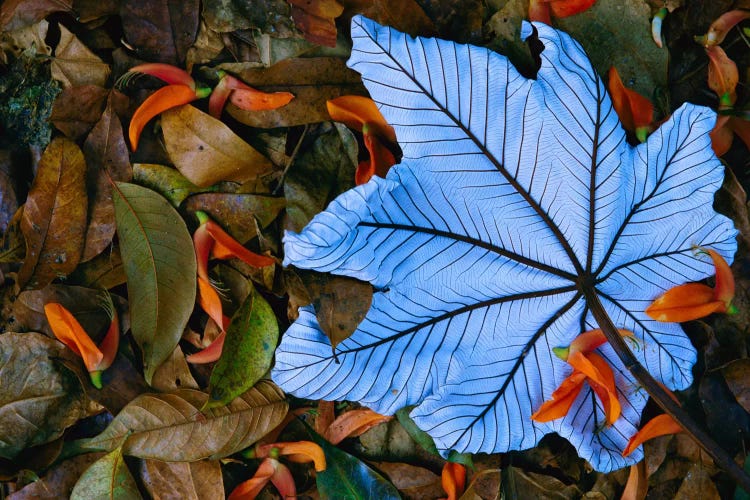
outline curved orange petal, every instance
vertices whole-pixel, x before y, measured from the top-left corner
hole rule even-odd
[[[348,437],[355,437],[360,435],[371,428],[384,422],[390,421],[393,417],[379,414],[369,409],[359,409],[346,412],[341,415],[332,422],[326,430],[324,436],[331,444],[336,445],[344,439]]]
[[[370,163],[375,174],[383,178],[386,176],[388,171],[396,162],[395,158],[391,151],[382,143],[378,136],[372,133],[370,124],[366,123],[363,127],[363,136],[365,145],[370,155]]]
[[[116,311],[114,311],[108,330],[100,344],[99,349],[103,356],[102,359],[95,368],[97,370],[104,370],[110,367],[117,353],[119,345],[120,332],[119,329],[119,319]]]
[[[556,347],[551,350],[561,359],[565,361],[571,353],[578,352],[589,352],[593,351],[608,341],[606,337],[601,329],[594,329],[579,334],[568,347]],[[621,336],[626,337],[633,336],[633,332],[623,329],[617,329]]]
[[[209,99],[208,108],[209,114],[215,118],[220,119],[224,106],[232,91],[225,77],[222,77],[211,93]]]
[[[715,20],[711,25],[707,33],[703,36],[695,37],[697,41],[705,46],[717,45],[722,43],[728,32],[742,20],[750,18],[750,11],[737,9],[725,13]]]
[[[532,420],[539,422],[548,422],[562,417],[567,414],[582,388],[586,377],[583,373],[575,371],[569,376],[568,376],[552,394],[552,399],[545,401],[535,413],[531,417]]]
[[[366,160],[359,163],[355,172],[355,185],[361,185],[367,183],[372,177],[375,173],[375,169],[373,164],[370,160]]]
[[[448,496],[448,500],[456,500],[463,492],[465,488],[466,474],[466,469],[463,465],[451,462],[446,462],[442,469],[441,478],[441,485]]]
[[[214,221],[208,220],[205,224],[206,229],[215,242],[215,248],[218,244],[221,247],[219,251],[231,256],[242,260],[249,265],[256,267],[260,267],[269,266],[275,264],[275,260],[268,256],[256,254],[247,249],[238,242]]]
[[[712,148],[717,157],[723,156],[730,148],[733,142],[734,134],[729,125],[730,117],[725,115],[719,115],[717,118],[716,123],[713,129],[709,134],[711,141]]]
[[[297,494],[294,479],[289,469],[285,465],[278,461],[271,459],[273,460],[274,472],[270,479],[283,499],[295,499]]]
[[[701,318],[716,312],[724,312],[726,308],[725,303],[714,299],[714,290],[706,285],[698,283],[689,283],[672,288],[656,299],[645,311],[650,317],[658,321],[669,322],[683,322]]]
[[[647,423],[629,440],[628,444],[621,454],[625,457],[629,455],[639,446],[646,441],[659,436],[679,433],[683,431],[682,427],[669,415],[665,414],[661,414],[653,418]]]
[[[731,307],[731,303],[734,297],[735,291],[735,283],[733,274],[730,267],[724,258],[714,250],[710,249],[706,249],[706,251],[712,259],[715,269],[715,279],[714,296],[715,300],[721,301],[725,304],[727,311]]]
[[[575,356],[577,362],[582,366],[582,359],[585,363],[589,363],[595,370],[597,378],[588,377],[587,381],[603,404],[607,422],[608,425],[613,425],[619,417],[621,413],[621,405],[618,398],[615,383],[614,374],[610,365],[602,357],[595,353],[591,352],[586,354],[580,353],[581,357]]]
[[[168,84],[177,84],[187,86],[194,90],[195,88],[195,82],[187,71],[172,65],[161,63],[146,63],[130,68],[128,71],[129,74],[136,73],[141,73],[156,77]]]
[[[625,129],[631,132],[635,132],[639,127],[650,127],[653,120],[653,106],[647,98],[632,90],[625,87],[615,67],[610,68],[609,75],[608,86],[613,105]]]
[[[204,364],[217,361],[220,357],[223,350],[223,346],[227,332],[223,331],[214,339],[214,341],[205,348],[193,354],[186,356],[186,361],[195,364]]]
[[[250,479],[239,484],[231,493],[228,497],[228,500],[254,500],[264,487],[271,479],[275,472],[273,464],[274,459],[266,458],[261,463],[254,476]]]
[[[244,110],[253,111],[271,110],[279,108],[289,103],[295,96],[288,92],[281,92],[267,93],[254,89],[248,87],[247,89],[236,89],[232,91],[229,97],[230,102],[237,107]]]
[[[550,11],[549,2],[542,0],[530,0],[529,5],[528,16],[530,21],[541,22],[551,26],[551,16]]]
[[[147,98],[136,110],[131,119],[129,127],[129,138],[133,152],[137,149],[139,137],[146,124],[153,118],[164,111],[171,108],[191,102],[198,97],[195,90],[185,85],[176,84],[166,86],[159,89]]]
[[[387,123],[372,99],[362,96],[348,95],[343,96],[327,101],[327,107],[329,114],[334,121],[339,121],[356,130],[361,131],[365,123],[369,124],[372,129],[372,132],[395,144],[396,142],[396,137],[394,129]]]
[[[210,282],[199,276],[198,279],[198,295],[199,305],[218,326],[223,330],[225,329],[224,320],[223,309],[220,297]]]
[[[44,307],[45,314],[51,329],[57,338],[82,358],[85,365],[88,371],[97,371],[97,367],[103,359],[104,355],[94,343],[77,320],[65,307],[58,303],[47,303]]]
[[[280,442],[255,446],[255,458],[262,458],[267,457],[274,448],[278,450],[279,455],[288,456],[292,461],[314,462],[315,470],[320,472],[326,469],[326,460],[322,448],[316,444],[310,441],[298,441],[294,442]]]

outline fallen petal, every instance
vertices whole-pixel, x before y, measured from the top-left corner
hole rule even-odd
[[[370,163],[375,174],[382,178],[386,176],[388,171],[396,162],[395,158],[391,151],[382,143],[378,135],[374,134],[370,123],[365,123],[362,130],[365,145],[370,155]]]
[[[275,459],[267,458],[261,462],[261,464],[253,477],[237,486],[228,497],[228,500],[254,500],[260,492],[271,479],[275,472],[273,463]]]
[[[585,11],[595,4],[597,0],[554,0],[549,2],[550,8],[553,16],[557,18],[562,18],[571,16]]]
[[[223,309],[220,297],[215,289],[210,282],[199,276],[198,279],[198,300],[200,306],[217,325],[223,330],[227,329],[224,323]]]
[[[629,440],[628,444],[621,454],[624,456],[628,456],[645,441],[655,438],[655,437],[683,432],[682,428],[670,415],[662,414],[653,418],[647,423]]]
[[[237,107],[244,110],[253,111],[271,110],[279,108],[289,103],[295,96],[288,92],[265,93],[251,88],[245,89],[236,89],[232,91],[229,97],[230,102]]]
[[[730,148],[732,144],[734,136],[733,130],[729,125],[730,117],[725,115],[719,115],[717,118],[715,127],[709,134],[711,141],[712,148],[717,157],[720,157],[726,153]]]
[[[613,371],[607,362],[600,356],[595,353],[585,353],[577,352],[570,355],[566,361],[578,371],[585,374],[589,383],[601,401],[604,407],[608,425],[612,425],[619,418],[621,411],[621,407],[617,394]]]
[[[379,135],[385,139],[395,144],[396,140],[395,131],[386,121],[380,112],[373,100],[366,97],[349,95],[340,97],[327,101],[327,107],[329,114],[334,121],[338,121],[343,123],[349,127],[362,132],[362,127],[367,123],[371,128],[372,133]]]
[[[355,185],[361,185],[367,183],[372,177],[375,173],[375,169],[373,164],[370,160],[366,160],[359,163],[355,172]]]
[[[547,422],[566,416],[581,390],[586,377],[582,372],[575,371],[569,376],[568,376],[552,394],[552,399],[544,402],[541,406],[531,417],[532,420],[539,422]]]
[[[608,86],[613,104],[623,126],[628,131],[633,132],[642,127],[651,127],[653,120],[653,106],[647,98],[632,90],[625,87],[615,67],[611,67],[609,73]]]
[[[737,65],[731,60],[719,45],[710,46],[705,49],[709,58],[708,77],[708,86],[718,95],[721,107],[730,107],[736,102],[736,89],[739,79],[739,75]]]
[[[58,303],[47,303],[44,307],[45,314],[51,329],[56,338],[62,342],[82,358],[85,365],[88,371],[95,371],[102,360],[104,355],[94,343],[77,320],[65,307]]]
[[[392,419],[393,417],[379,414],[369,409],[360,409],[346,412],[336,418],[326,430],[324,436],[331,444],[336,445],[344,439],[348,437],[356,437],[375,426]]]
[[[187,86],[195,91],[195,81],[185,70],[168,64],[160,63],[146,63],[130,68],[127,74],[141,73],[150,75],[159,79],[170,85],[177,84]]]
[[[448,496],[448,500],[456,500],[463,492],[465,488],[466,474],[466,468],[460,464],[452,462],[446,462],[442,469],[441,478],[441,483],[444,490]]]
[[[593,351],[608,341],[606,337],[601,329],[595,329],[584,332],[577,336],[569,346],[565,347],[556,347],[551,350],[562,360],[567,361],[569,354],[577,352],[589,352]],[[623,329],[617,329],[621,336],[626,337],[633,337],[633,332]]]
[[[528,16],[530,21],[541,22],[551,26],[551,16],[549,2],[544,0],[530,0],[529,5]]]
[[[208,220],[205,224],[206,229],[214,240],[216,245],[223,247],[220,251],[223,251],[235,258],[239,258],[249,265],[256,267],[260,267],[269,266],[275,264],[275,260],[270,257],[254,253],[247,249],[238,242],[214,221]]]
[[[653,40],[658,47],[661,48],[663,47],[662,40],[662,28],[663,20],[666,16],[668,12],[667,8],[663,7],[656,13],[652,20],[651,31]]]
[[[296,499],[296,486],[292,475],[289,469],[285,465],[278,461],[273,459],[269,459],[273,461],[274,469],[274,473],[270,479],[280,494],[283,499]]]
[[[195,90],[185,85],[176,84],[163,87],[159,89],[147,98],[136,110],[131,119],[129,127],[129,137],[131,145],[133,151],[137,150],[138,142],[141,133],[146,124],[153,118],[164,111],[171,108],[191,102],[199,97]]]
[[[716,312],[724,312],[726,307],[724,302],[715,300],[713,288],[699,283],[688,283],[672,288],[656,299],[645,311],[653,319],[664,322],[683,322],[701,318]]]
[[[314,462],[315,470],[320,472],[326,469],[326,463],[325,456],[321,447],[310,441],[298,441],[294,442],[282,442],[259,445],[255,446],[255,458],[262,458],[268,457],[272,450],[276,449],[279,455],[289,456],[296,461],[300,460],[304,462]]]
[[[750,11],[742,10],[733,10],[723,14],[712,23],[707,33],[703,36],[695,37],[695,40],[707,47],[717,45],[722,43],[728,32],[742,20],[750,18]]]
[[[214,341],[202,350],[196,353],[186,356],[186,361],[193,364],[204,364],[217,361],[220,357],[223,350],[223,346],[227,332],[223,331],[214,339]]]
[[[220,119],[222,112],[232,90],[228,83],[227,79],[225,74],[219,81],[217,85],[210,94],[208,106],[208,110],[210,115],[217,119]]]
[[[731,311],[732,305],[731,305],[735,292],[735,283],[732,271],[725,259],[718,253],[711,249],[707,249],[706,251],[712,259],[715,269],[715,276],[714,299],[723,302],[727,311]]]

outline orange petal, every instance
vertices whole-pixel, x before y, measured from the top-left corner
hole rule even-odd
[[[176,84],[188,86],[195,91],[195,82],[188,72],[182,69],[168,64],[160,63],[146,63],[130,68],[127,74],[140,73],[146,74],[158,78],[166,83],[171,85]]]
[[[579,334],[568,347],[556,347],[551,350],[561,359],[565,361],[571,353],[578,352],[589,352],[593,351],[608,341],[606,337],[601,329],[594,329]],[[633,332],[622,329],[618,329],[619,334],[624,337],[633,336]]]
[[[99,349],[103,356],[101,361],[95,368],[98,370],[104,370],[110,367],[117,353],[119,345],[119,339],[120,335],[118,315],[115,311],[109,327],[99,347]]]
[[[206,229],[211,236],[215,240],[215,244],[221,245],[223,251],[234,257],[242,260],[249,265],[256,267],[261,267],[273,265],[276,261],[272,258],[264,255],[260,255],[250,251],[243,246],[221,228],[218,224],[209,219],[205,224]]]
[[[603,404],[606,416],[607,424],[611,425],[619,418],[621,411],[621,406],[617,397],[616,389],[613,371],[607,362],[600,356],[595,353],[585,353],[577,352],[570,355],[567,361],[578,371],[585,374],[588,382]]]
[[[554,0],[549,2],[552,13],[556,18],[562,18],[574,15],[583,12],[593,6],[596,0]]]
[[[232,91],[229,97],[230,102],[237,107],[244,110],[253,111],[271,110],[279,108],[289,103],[295,96],[288,92],[281,92],[267,93],[254,89],[248,87],[247,89],[236,89]]]
[[[314,443],[309,441],[298,441],[294,442],[281,442],[261,445],[257,445],[255,449],[255,458],[266,458],[275,447],[280,455],[288,456],[297,460],[302,460],[306,462],[313,461],[316,471],[320,472],[326,469],[326,463],[325,456],[321,447]]]
[[[725,13],[714,21],[709,28],[705,36],[695,37],[697,41],[705,46],[712,46],[722,43],[728,32],[742,20],[750,18],[750,11],[742,10],[733,10]]]
[[[709,134],[711,140],[712,148],[717,157],[723,156],[730,148],[732,144],[734,136],[733,132],[728,123],[731,117],[718,115],[714,129]]]
[[[97,367],[101,362],[104,356],[72,314],[63,306],[58,303],[49,303],[44,306],[45,314],[51,329],[57,338],[82,358],[88,371],[97,371]]]
[[[736,89],[739,79],[739,75],[737,65],[731,60],[720,46],[714,45],[706,48],[706,52],[709,58],[708,77],[708,86],[716,93],[719,98],[721,106],[726,107],[732,106],[736,100]]]
[[[209,114],[215,118],[220,119],[223,110],[226,102],[233,89],[228,84],[226,77],[228,75],[224,75],[219,81],[217,85],[210,94],[208,106]]]
[[[731,130],[742,140],[747,148],[750,149],[750,121],[737,117],[731,117],[728,125]]]
[[[394,129],[387,123],[372,99],[360,96],[348,95],[343,96],[327,101],[327,107],[329,114],[333,120],[341,122],[356,130],[361,131],[366,122],[372,129],[372,133],[376,134],[393,143],[397,143]]]
[[[442,469],[441,478],[441,483],[444,490],[448,496],[448,500],[456,500],[463,492],[465,488],[466,474],[466,468],[461,464],[450,462],[446,462]]]
[[[373,164],[370,160],[366,160],[359,163],[355,172],[355,185],[361,185],[367,183],[372,177],[375,173],[375,169]]]
[[[529,7],[528,16],[530,21],[541,22],[551,26],[551,17],[549,3],[544,0],[530,0]]]
[[[672,288],[656,299],[645,311],[650,317],[658,321],[669,322],[683,322],[701,318],[716,312],[726,311],[724,302],[716,301],[714,297],[714,290],[706,285],[698,283],[689,283]]]
[[[194,89],[190,88],[189,86],[176,84],[163,87],[159,89],[147,98],[136,110],[131,119],[129,129],[129,138],[133,152],[137,149],[139,137],[146,124],[153,118],[164,111],[171,108],[188,103],[194,100],[198,97]]]
[[[638,127],[650,127],[653,120],[653,106],[647,98],[632,90],[625,87],[615,67],[610,67],[608,86],[613,105],[625,129],[631,132],[635,132]]]
[[[621,413],[621,405],[617,396],[614,374],[610,366],[600,355],[593,353],[576,353],[574,362],[581,366],[587,363],[596,370],[592,373],[598,374],[596,378],[587,377],[587,381],[603,404],[607,422],[608,425],[613,425],[619,417]]]
[[[541,406],[531,417],[532,420],[539,422],[548,422],[562,417],[566,415],[570,409],[581,390],[586,377],[583,373],[575,371],[569,376],[568,376],[552,394],[552,399],[544,402]]]
[[[682,427],[669,415],[665,414],[661,414],[653,418],[647,423],[630,439],[628,444],[621,454],[625,457],[629,455],[639,446],[646,441],[659,436],[679,433],[683,431]]]
[[[275,472],[274,463],[275,459],[267,458],[261,462],[261,463],[254,476],[250,479],[238,485],[229,496],[227,500],[254,500],[264,487],[271,479]]]
[[[274,469],[274,473],[271,477],[271,481],[274,485],[283,499],[292,499],[296,498],[296,486],[292,475],[289,469],[283,464],[275,460],[273,460]]]
[[[711,249],[707,249],[706,251],[712,259],[715,269],[715,276],[714,299],[724,303],[726,310],[730,310],[732,301],[735,293],[735,284],[733,275],[731,269],[725,259],[715,251]]]
[[[222,330],[225,330],[223,310],[222,304],[218,294],[210,282],[199,276],[198,279],[198,298],[200,306],[217,325],[219,325]]]
[[[331,444],[336,445],[346,438],[358,436],[375,426],[392,419],[392,417],[379,414],[369,409],[358,409],[344,413],[334,420],[325,432],[325,437]]]
[[[370,155],[370,162],[373,167],[375,174],[384,179],[390,167],[396,163],[395,157],[389,149],[383,144],[378,136],[372,132],[372,128],[369,123],[365,123],[363,127],[363,136],[365,145]]]
[[[214,341],[199,352],[186,356],[186,361],[195,364],[204,364],[217,361],[220,357],[223,350],[223,346],[227,332],[223,331],[214,339]]]

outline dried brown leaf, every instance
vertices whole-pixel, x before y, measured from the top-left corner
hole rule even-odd
[[[143,460],[140,471],[143,482],[148,492],[154,500],[223,500],[225,496],[220,462],[211,460],[204,460],[190,463],[180,462],[165,462],[153,460]]]
[[[437,29],[435,25],[425,12],[418,2],[414,0],[401,0],[397,2],[389,0],[373,0],[371,5],[363,10],[362,14],[376,21],[381,24],[391,26],[398,30],[409,34],[413,36],[423,36],[428,37],[437,35]]]
[[[120,4],[120,14],[126,39],[133,48],[140,58],[150,61],[180,65],[185,59],[188,49],[194,42],[198,31],[200,12],[200,5],[198,0],[190,0],[177,2],[169,0],[131,0]]]
[[[49,121],[59,130],[72,140],[77,140],[85,136],[100,119],[109,93],[107,89],[94,85],[86,85],[64,89],[55,99]]]
[[[93,463],[103,456],[103,453],[88,453],[90,454],[79,455],[56,465],[47,471],[40,479],[29,484],[8,496],[7,500],[60,500],[69,498],[70,493],[81,474]]]
[[[51,142],[41,157],[37,173],[25,204],[21,227],[26,243],[26,257],[17,277],[18,286],[22,289],[41,289],[58,276],[65,276],[74,270],[80,259],[83,248],[83,237],[86,225],[87,199],[85,184],[85,163],[83,154],[78,146],[68,139],[58,138]]]
[[[159,366],[156,371],[152,380],[152,387],[160,391],[167,392],[183,388],[196,389],[200,388],[191,373],[183,352],[179,345],[177,346],[170,357]]]
[[[355,72],[346,67],[344,60],[336,57],[322,57],[320,58],[298,58],[281,61],[267,69],[248,69],[239,73],[239,77],[248,84],[265,92],[287,91],[295,95],[295,99],[285,106],[275,110],[265,111],[246,111],[229,104],[226,109],[232,117],[245,124],[255,127],[269,128],[298,125],[330,120],[326,106],[326,100],[348,94],[366,95],[360,76]]]
[[[72,0],[6,0],[0,6],[0,27],[4,30],[14,30],[26,27],[34,24],[42,20],[50,14],[56,12],[70,12],[72,8]]]
[[[86,184],[89,196],[88,211],[88,224],[86,232],[82,261],[86,262],[99,254],[111,244],[115,231],[114,205],[112,198],[112,181],[130,181],[132,177],[132,170],[121,124],[113,108],[112,94],[110,94],[104,112],[84,143],[83,151],[87,166]]]
[[[64,88],[76,87],[86,85],[96,85],[104,88],[110,72],[109,65],[105,64],[72,33],[64,25],[59,25],[60,31],[60,39],[55,51],[55,56],[51,64],[52,77],[61,82]]]
[[[750,412],[750,359],[745,358],[736,360],[722,367],[721,371],[730,390],[735,397],[737,401],[746,411]]]
[[[192,212],[200,210],[209,214],[211,218],[220,224],[237,240],[244,243],[257,236],[256,223],[262,229],[271,224],[286,205],[286,198],[270,196],[247,194],[217,193],[201,193],[189,197],[185,203],[185,209]]]
[[[65,429],[85,415],[85,396],[75,376],[60,365],[56,359],[65,355],[63,344],[36,332],[0,334],[0,371],[3,375],[3,382],[0,388],[0,456],[12,460],[22,451],[29,447],[49,442],[60,437]]]
[[[399,491],[404,499],[411,500],[445,497],[445,493],[442,488],[440,477],[436,474],[425,468],[409,464],[396,462],[377,462],[372,464],[387,477]]]
[[[679,489],[674,497],[674,500],[720,500],[721,497],[707,469],[701,463],[694,463],[686,475]]]
[[[272,163],[238,136],[222,122],[190,105],[184,105],[169,110],[162,114],[161,121],[166,148],[171,159],[178,170],[196,186],[203,187],[222,181],[246,182],[268,173],[274,168]]]
[[[108,290],[125,283],[126,279],[121,257],[118,246],[114,246],[109,250],[103,252],[93,259],[79,265],[73,273],[69,275],[67,283],[83,286],[91,288]]]
[[[13,165],[10,150],[0,150],[0,234],[5,233],[19,207],[18,201],[11,172]]]

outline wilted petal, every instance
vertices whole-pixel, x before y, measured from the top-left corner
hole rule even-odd
[[[545,0],[530,0],[529,5],[528,17],[530,21],[535,21],[544,23],[550,25],[551,23],[551,15],[550,11],[549,2]]]
[[[448,500],[457,500],[463,492],[465,488],[466,474],[466,468],[460,464],[452,462],[446,462],[442,470],[441,477],[441,483],[444,490],[448,496]]]
[[[243,246],[215,222],[211,220],[207,220],[205,224],[206,230],[215,241],[214,248],[214,253],[217,254],[217,246],[219,247],[218,251],[224,255],[237,258],[254,267],[261,267],[273,265],[276,261],[272,258],[264,255],[260,255],[250,251]]]
[[[586,377],[582,372],[575,371],[569,376],[568,376],[552,394],[552,399],[544,402],[541,406],[530,418],[537,422],[547,422],[566,416],[581,390]]]
[[[254,500],[260,492],[271,479],[276,471],[273,463],[275,460],[271,458],[265,458],[261,463],[254,476],[250,479],[238,485],[229,496],[227,500]]]
[[[554,17],[561,18],[568,17],[585,11],[595,4],[597,0],[553,0],[549,2],[552,14]]]
[[[276,449],[279,455],[287,456],[291,461],[314,462],[315,470],[320,472],[326,469],[326,463],[325,456],[321,447],[310,441],[298,441],[294,442],[280,442],[255,446],[255,457],[262,458],[269,456],[271,450]]]
[[[220,297],[210,282],[199,276],[198,277],[198,296],[199,304],[201,307],[208,315],[222,330],[226,330],[225,317],[223,314],[223,309]]]
[[[223,346],[227,332],[222,331],[207,347],[191,355],[186,356],[186,361],[193,364],[204,364],[217,361],[220,357],[223,350]]]
[[[385,416],[377,413],[369,409],[359,409],[346,412],[336,418],[326,430],[324,437],[332,444],[336,445],[344,439],[348,437],[355,437],[360,435],[371,428],[384,422],[391,420],[393,416]]]
[[[727,311],[730,311],[735,292],[735,283],[732,271],[725,259],[715,251],[711,249],[706,249],[706,251],[713,261],[715,269],[715,276],[714,299],[723,302]]]
[[[720,105],[725,107],[732,106],[736,100],[736,89],[739,79],[738,69],[735,63],[730,59],[722,48],[717,45],[706,47],[706,52],[709,58],[708,79],[708,85],[718,96],[720,101]]]
[[[160,63],[146,63],[130,68],[125,78],[129,75],[140,73],[149,75],[157,78],[170,85],[183,85],[195,90],[195,82],[188,72],[182,69],[168,64]]]
[[[568,347],[557,347],[552,349],[555,354],[562,360],[567,361],[569,355],[576,352],[589,352],[593,351],[608,341],[606,337],[601,329],[595,329],[580,333]],[[628,330],[620,329],[618,331],[622,337],[632,337],[634,333]]]
[[[176,84],[166,86],[159,89],[147,98],[136,110],[131,119],[129,127],[129,137],[131,145],[133,151],[137,150],[138,143],[140,135],[146,124],[153,118],[159,114],[171,108],[189,103],[198,98],[195,90],[185,85]]]
[[[607,362],[600,356],[593,352],[584,354],[585,353],[577,352],[570,355],[567,360],[576,370],[585,374],[588,382],[601,401],[604,407],[608,425],[612,425],[619,417],[621,413],[621,406],[618,400],[613,371]]]
[[[725,308],[725,303],[714,299],[714,291],[711,287],[698,283],[690,283],[673,287],[655,300],[645,311],[650,317],[658,321],[669,322],[683,322],[701,318],[716,312],[723,312]]]
[[[378,109],[375,103],[372,99],[366,97],[350,95],[352,96],[343,96],[327,101],[327,107],[329,114],[334,121],[338,121],[343,123],[349,127],[362,132],[362,128],[366,123],[371,127],[372,133],[376,134],[393,143],[397,142],[394,129],[388,124]]]
[[[647,98],[632,90],[625,87],[615,67],[611,67],[609,73],[609,81],[608,85],[612,102],[617,113],[624,128],[630,132],[637,133],[638,129],[650,127],[653,121],[653,106]]]
[[[742,10],[733,10],[725,13],[712,23],[706,35],[695,37],[697,41],[705,46],[713,46],[722,43],[728,32],[742,20],[750,18],[750,11]]]
[[[58,303],[47,303],[44,307],[45,313],[50,327],[56,338],[62,342],[82,358],[88,371],[95,371],[103,359],[104,355],[94,343],[77,320],[65,307]]]

